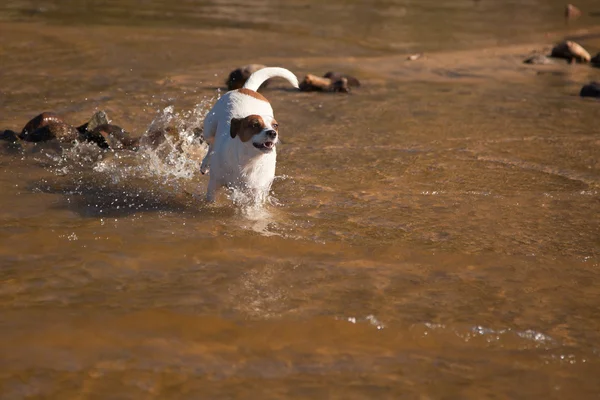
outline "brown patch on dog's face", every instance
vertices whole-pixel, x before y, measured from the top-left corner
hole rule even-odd
[[[231,137],[234,138],[238,136],[242,142],[246,142],[250,140],[253,136],[259,133],[266,128],[264,121],[260,115],[250,115],[244,118],[233,118],[231,122],[230,133]]]
[[[252,97],[259,100],[269,103],[269,102],[264,96],[257,92],[249,89],[243,88],[239,89],[238,88],[238,92]]]

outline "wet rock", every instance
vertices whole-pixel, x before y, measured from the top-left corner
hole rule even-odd
[[[101,125],[107,125],[111,122],[108,117],[105,111],[101,110],[94,114],[88,122],[76,128],[82,135],[88,131],[93,131],[97,127]]]
[[[259,64],[250,64],[245,66],[238,68],[231,72],[226,82],[228,90],[233,90],[237,89],[242,88],[244,84],[250,76],[253,73],[261,69],[265,68],[265,65]],[[268,79],[260,86],[259,90],[268,86]]]
[[[600,98],[600,82],[593,81],[595,82],[591,82],[588,84],[583,86],[580,92],[580,96],[583,97],[589,97]]]
[[[356,77],[349,75],[337,72],[329,71],[323,77],[328,78],[334,82],[337,81],[342,80],[342,78],[346,79],[349,87],[358,87],[361,85],[359,80]]]
[[[556,45],[552,50],[551,57],[567,59],[570,63],[574,60],[578,62],[589,62],[591,58],[590,54],[580,45],[575,42],[567,40],[563,42]]]
[[[17,133],[11,130],[5,130],[1,132],[0,133],[0,140],[5,141],[11,142],[15,142],[19,140],[18,135]]]
[[[89,131],[82,135],[82,139],[86,141],[95,143],[100,147],[106,149],[115,149],[137,150],[139,144],[139,140],[131,137],[130,134],[120,127],[116,125],[106,124],[102,124]]]
[[[536,54],[529,57],[523,61],[523,63],[537,65],[545,65],[556,64],[556,61],[549,57],[541,54]]]
[[[31,120],[26,124],[19,136],[19,138],[25,141],[34,142],[46,141],[56,139],[62,142],[67,142],[72,141],[78,138],[79,134],[78,130],[72,126],[66,123],[59,117],[55,114],[50,112],[44,112]]]
[[[592,66],[599,68],[600,68],[600,51],[597,55],[592,58],[591,59]]]
[[[582,12],[575,6],[571,4],[567,4],[565,8],[565,17],[568,19],[576,18],[582,15]]]
[[[329,78],[315,76],[317,75],[308,74],[300,84],[299,87],[301,91],[315,91],[338,92],[349,92],[350,90],[347,78],[341,77],[335,81]]]

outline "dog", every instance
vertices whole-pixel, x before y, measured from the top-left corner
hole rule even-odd
[[[201,164],[201,174],[210,174],[206,197],[208,202],[215,202],[218,189],[225,187],[241,190],[250,195],[254,201],[263,202],[267,197],[275,176],[276,162],[276,147],[279,142],[279,123],[275,120],[272,106],[265,97],[256,91],[266,80],[276,77],[284,78],[297,89],[299,86],[297,77],[287,69],[275,67],[259,69],[251,75],[242,88],[228,92],[219,99],[208,113],[204,121],[203,136],[209,146],[208,151]]]

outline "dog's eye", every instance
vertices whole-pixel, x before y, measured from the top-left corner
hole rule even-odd
[[[277,124],[272,124],[272,128],[274,129],[278,129],[279,125]]]
[[[253,128],[259,128],[261,127],[259,122],[258,121],[254,121],[252,125]]]

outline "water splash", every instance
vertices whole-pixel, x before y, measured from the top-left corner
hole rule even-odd
[[[80,142],[61,148],[48,147],[37,155],[37,159],[57,176],[65,178],[46,185],[48,191],[83,197],[87,214],[103,216],[137,212],[147,210],[212,210],[220,208],[223,204],[215,206],[203,202],[208,178],[200,173],[199,167],[208,147],[202,137],[203,120],[215,101],[214,97],[204,99],[189,110],[177,111],[172,104],[160,109],[141,137],[138,151],[124,150],[115,151],[102,149],[92,143]],[[273,211],[269,205],[280,205],[271,195],[255,198],[245,191],[233,190],[223,190],[223,196],[230,200],[224,204],[229,209],[233,203],[238,222],[245,228],[266,236],[279,235]]]

